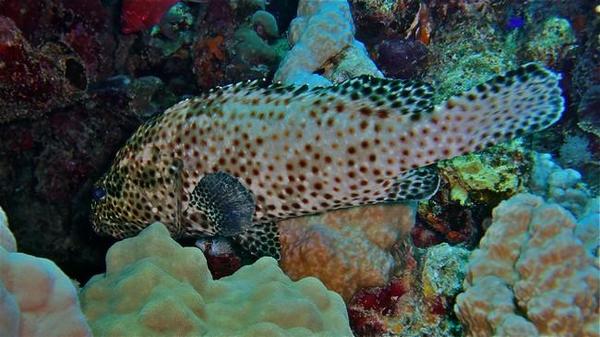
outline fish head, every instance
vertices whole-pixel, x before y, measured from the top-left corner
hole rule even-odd
[[[127,206],[130,205],[129,194],[133,192],[130,182],[132,180],[123,172],[126,171],[114,166],[101,178],[96,182],[92,189],[91,214],[91,220],[94,231],[99,234],[108,235],[117,238],[123,238],[137,234],[135,222],[134,210]]]
[[[129,147],[125,147],[118,155],[110,169],[95,184],[92,191],[91,214],[92,227],[97,233],[111,236],[117,238],[123,238],[135,235],[142,229],[156,221],[160,221],[173,233],[178,232],[176,217],[177,203],[175,185],[178,179],[171,171],[178,169],[171,167],[163,167],[150,160],[146,160],[140,157],[132,156]]]

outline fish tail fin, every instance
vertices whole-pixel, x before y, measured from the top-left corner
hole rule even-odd
[[[420,167],[442,159],[446,159],[467,153],[481,150],[485,148],[510,139],[547,128],[559,119],[564,109],[564,102],[559,85],[560,75],[553,72],[536,63],[530,63],[496,77],[465,92],[452,97],[436,108],[433,113],[417,123],[408,131],[412,135],[425,135],[418,146],[417,155],[412,156],[411,167]]]

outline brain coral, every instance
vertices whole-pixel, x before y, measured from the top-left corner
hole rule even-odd
[[[107,273],[94,276],[84,287],[81,295],[82,307],[96,336],[297,336],[352,336],[343,300],[338,295],[326,289],[321,282],[314,278],[306,278],[296,282],[291,281],[279,268],[273,258],[263,258],[248,266],[243,267],[231,276],[213,280],[207,267],[205,258],[200,250],[194,247],[183,248],[171,239],[165,226],[156,222],[135,237],[118,242],[109,249],[106,259]]]
[[[0,336],[5,337],[91,337],[91,331],[80,309],[76,289],[70,279],[51,261],[25,254],[9,251],[16,246],[13,239],[8,242],[12,247],[3,246],[6,242],[0,242]],[[4,227],[2,236],[13,238],[8,227]],[[5,220],[4,213],[0,210],[0,227]]]
[[[557,204],[545,203],[541,198],[528,194],[519,194],[500,204],[493,212],[493,222],[480,243],[480,248],[472,253],[464,286],[466,291],[457,297],[455,311],[460,320],[466,325],[470,336],[600,336],[598,324],[599,318],[600,270],[575,234],[576,222],[573,216]]]
[[[387,282],[394,265],[394,259],[391,253],[392,248],[399,238],[407,236],[414,222],[415,211],[412,207],[403,205],[375,205],[334,211],[323,214],[286,220],[278,224],[282,244],[281,263],[282,269],[293,279],[309,276],[314,276],[320,279],[328,288],[341,294],[344,299],[349,300],[358,289],[367,287],[382,286]]]

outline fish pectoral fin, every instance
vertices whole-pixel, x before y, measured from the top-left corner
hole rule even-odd
[[[269,256],[279,260],[280,258],[280,251],[281,249],[278,228],[275,222],[266,222],[255,224],[248,228],[243,232],[233,238],[242,246],[242,247],[256,257]]]
[[[236,177],[224,172],[211,173],[206,174],[195,187],[190,199],[190,204],[206,216],[209,222],[213,224],[217,230],[217,235],[228,236],[232,236],[240,233],[252,225],[252,219],[255,209],[255,198],[251,191],[239,181]]]
[[[394,178],[392,183],[387,186],[386,190],[387,196],[386,201],[398,201],[415,200],[428,199],[436,193],[440,184],[440,179],[434,167],[428,166],[407,171]]]

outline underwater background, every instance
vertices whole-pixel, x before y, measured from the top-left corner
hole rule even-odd
[[[600,2],[592,0],[192,0],[0,0],[0,336],[539,336],[600,336]],[[277,221],[279,260],[254,256],[238,243],[222,239],[170,238],[168,224],[153,224],[134,237],[123,240],[94,232],[91,205],[106,193],[97,183],[112,167],[116,154],[141,125],[154,125],[166,109],[183,100],[210,94],[209,90],[248,80],[261,80],[264,85],[281,82],[297,97],[308,88],[339,87],[364,74],[361,86],[392,83],[387,87],[431,84],[431,93],[408,92],[405,102],[424,100],[427,105],[448,106],[448,99],[505,74],[509,78],[532,61],[559,75],[565,110],[558,121],[546,129],[470,153],[435,162],[441,185],[430,198],[398,203],[387,202],[290,217]],[[428,136],[416,135],[414,144]],[[196,144],[199,155],[207,151]],[[527,102],[527,91],[518,93]]]

